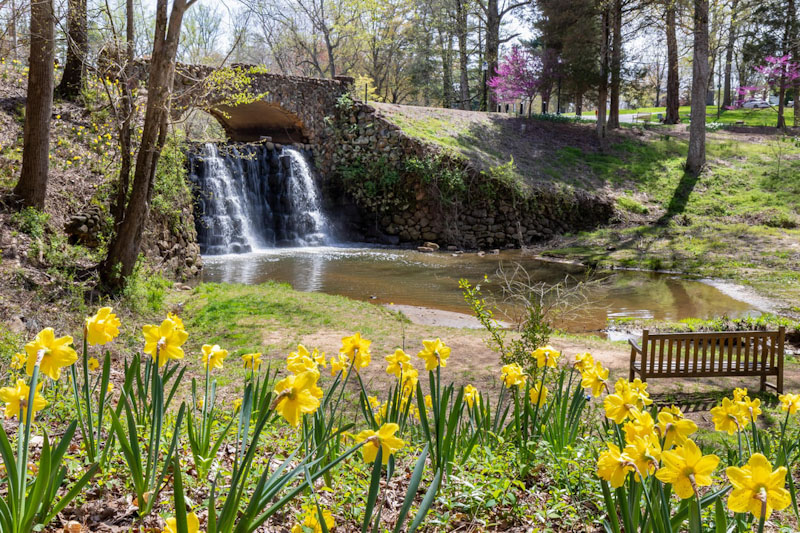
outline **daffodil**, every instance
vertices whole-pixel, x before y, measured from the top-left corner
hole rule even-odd
[[[202,360],[204,368],[213,369],[222,369],[224,360],[227,356],[228,352],[220,347],[219,345],[209,345],[207,344],[202,346]]]
[[[604,400],[605,415],[619,425],[632,414],[633,411],[641,410],[646,404],[641,394],[635,389],[629,386],[628,382],[621,377],[615,385],[615,393],[607,396]]]
[[[734,401],[739,402],[743,400],[748,394],[748,389],[746,388],[735,388],[732,393],[733,399]]]
[[[6,403],[5,411],[5,415],[8,419],[16,415],[20,421],[25,420],[27,415],[27,406],[30,392],[30,388],[23,379],[18,379],[15,387],[8,387],[0,388],[0,401]],[[32,411],[32,417],[38,411],[46,407],[47,402],[40,393],[42,383],[39,383],[36,388]]]
[[[243,361],[245,369],[250,369],[256,371],[259,369],[262,362],[262,353],[249,353],[241,356]]]
[[[340,349],[340,354],[345,354],[356,371],[368,366],[371,360],[370,347],[371,341],[362,338],[359,332],[353,335],[342,339],[342,346]]]
[[[87,364],[89,370],[93,372],[97,370],[100,366],[99,361],[95,358],[93,357],[88,359]]]
[[[28,356],[26,372],[31,377],[40,353],[42,354],[40,366],[40,371],[55,381],[59,379],[62,368],[74,364],[78,357],[76,352],[71,346],[73,340],[71,336],[55,337],[53,328],[45,328],[37,334],[34,340],[25,346],[25,350]]]
[[[315,506],[303,506],[304,512],[302,523],[295,524],[292,526],[291,533],[305,533],[310,530],[313,533],[322,533],[323,529],[319,521],[319,514],[317,511]],[[335,523],[331,511],[327,510],[322,510],[322,516],[328,531],[332,530]]]
[[[425,361],[426,370],[431,371],[435,369],[439,366],[446,367],[446,362],[450,355],[451,349],[444,344],[439,338],[432,340],[423,340],[424,349],[416,355]]]
[[[315,395],[316,382],[319,376],[318,372],[307,371],[296,375],[291,375],[278,382],[275,387],[276,396],[272,406],[289,424],[295,427],[299,425],[302,415],[313,413],[320,405],[320,400]]]
[[[599,397],[602,393],[602,391],[606,388],[606,384],[609,374],[609,370],[603,367],[601,363],[597,362],[595,367],[585,370],[582,375],[581,387],[591,390],[593,397]]]
[[[668,407],[662,407],[661,411],[660,412],[670,413],[671,414],[676,418],[682,419],[684,417],[683,413],[680,408],[674,405],[672,405]]]
[[[403,364],[410,362],[410,356],[405,353],[402,349],[397,349],[394,354],[384,357],[388,364],[386,369],[386,373],[395,375],[399,379],[402,372]]]
[[[304,346],[300,345],[299,344],[297,352],[292,352],[287,359],[287,369],[291,372],[297,374],[307,371],[317,369],[317,363],[311,358],[310,353]]]
[[[788,393],[779,396],[779,400],[781,404],[781,409],[784,411],[788,411],[789,414],[795,414],[800,408],[800,394],[792,394]]]
[[[519,386],[524,384],[526,380],[526,376],[521,366],[516,363],[511,363],[503,366],[501,369],[501,373],[503,382],[508,389],[514,386]]]
[[[630,458],[622,454],[618,446],[610,442],[606,444],[609,449],[601,453],[598,459],[597,474],[599,478],[609,482],[612,488],[618,488],[623,485],[628,473],[634,471],[634,465]]]
[[[660,481],[671,484],[674,492],[680,499],[687,499],[694,496],[698,487],[709,486],[713,483],[711,475],[719,463],[719,458],[715,455],[702,455],[701,451],[692,440],[687,439],[683,445],[672,450],[662,452],[662,466],[655,474]]]
[[[546,367],[544,366],[555,368],[560,353],[550,346],[548,344],[547,346],[541,347],[532,352],[532,356],[536,359],[538,368]]]
[[[752,400],[747,396],[745,396],[740,403],[742,411],[742,415],[745,420],[754,422],[757,421],[758,416],[762,414],[762,411],[760,407],[761,401],[757,398]]]
[[[337,373],[341,372],[349,367],[349,359],[346,354],[340,353],[337,357],[332,356],[330,361],[331,365],[330,372],[331,376],[335,376]]]
[[[114,389],[114,384],[110,382],[109,381],[107,388],[107,394],[110,394]]]
[[[233,405],[234,411],[238,411],[241,407],[243,402],[243,399],[242,398],[238,398],[233,401]]]
[[[154,358],[158,358],[157,364],[160,367],[164,366],[169,360],[178,360],[184,358],[184,352],[181,346],[188,340],[188,335],[185,330],[181,328],[171,319],[167,318],[158,326],[152,325],[146,325],[142,328],[145,339],[144,353],[149,354]]]
[[[630,420],[624,424],[623,429],[626,442],[632,442],[635,437],[640,437],[649,438],[653,436],[655,428],[655,423],[650,413],[645,411],[633,410],[630,416]]]
[[[403,363],[402,378],[401,387],[402,385],[402,393],[403,397],[407,397],[411,395],[417,387],[419,372],[409,361],[405,363]]]
[[[10,365],[13,370],[22,370],[26,366],[27,360],[27,354],[20,352],[14,354],[12,358]]]
[[[661,449],[658,443],[651,437],[636,436],[627,442],[624,452],[625,456],[631,460],[636,467],[636,480],[640,480],[639,476],[646,477],[653,473],[657,467],[661,456]]]
[[[546,386],[543,386],[541,382],[539,382],[534,385],[534,387],[530,388],[529,395],[530,402],[534,405],[538,405],[538,407],[541,407],[547,403],[548,395],[548,390]]]
[[[715,426],[715,431],[725,431],[731,436],[743,427],[742,420],[742,410],[740,404],[728,398],[724,398],[722,404],[711,409],[712,420]]]
[[[327,362],[326,357],[324,352],[319,352],[319,349],[314,349],[311,355],[312,358],[318,366],[325,368],[327,366]]]
[[[189,512],[186,517],[187,521],[187,533],[199,533],[199,522],[198,518],[194,512]],[[162,531],[162,533],[179,533],[176,518],[166,518],[166,527]]]
[[[432,398],[430,394],[426,394],[424,398],[424,403],[427,410],[432,410],[433,406],[433,403]]]
[[[356,442],[365,442],[362,451],[365,462],[374,462],[377,456],[378,449],[382,449],[382,464],[387,464],[391,455],[395,453],[405,445],[404,441],[394,436],[399,429],[398,425],[394,423],[388,423],[381,426],[377,432],[370,430],[365,430],[356,435]]]
[[[167,318],[171,320],[175,323],[175,326],[177,329],[185,331],[185,329],[184,324],[182,320],[177,314],[170,312],[167,314]]]
[[[677,417],[673,412],[662,410],[658,415],[658,431],[664,441],[663,447],[666,451],[676,445],[680,445],[684,444],[689,436],[697,431],[698,427],[693,421]]]
[[[728,497],[728,508],[735,513],[750,513],[759,519],[764,515],[765,520],[769,518],[773,510],[781,510],[790,505],[791,501],[790,493],[785,489],[785,479],[787,472],[786,467],[780,467],[773,471],[771,463],[760,452],[751,456],[746,465],[740,468],[733,466],[727,468],[726,473],[734,488]]]
[[[582,373],[593,368],[595,364],[593,357],[590,353],[586,352],[584,353],[579,353],[575,355],[575,360],[573,364],[573,367]]]
[[[114,340],[119,334],[119,328],[121,323],[117,316],[113,313],[111,307],[102,307],[94,316],[86,318],[86,324],[87,342],[91,345],[104,345]]]
[[[473,408],[474,403],[477,399],[478,391],[472,384],[467,384],[464,390],[464,398],[470,408]]]

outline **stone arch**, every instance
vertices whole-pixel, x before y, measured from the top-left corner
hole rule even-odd
[[[302,119],[297,114],[287,110],[277,104],[259,100],[251,103],[243,104],[234,107],[223,105],[212,107],[207,110],[221,125],[230,141],[253,142],[265,140],[286,144],[309,142],[309,136]]]

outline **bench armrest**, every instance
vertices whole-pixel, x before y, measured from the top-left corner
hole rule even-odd
[[[640,354],[642,353],[642,349],[641,348],[635,340],[629,339],[629,343],[635,352],[636,352]]]

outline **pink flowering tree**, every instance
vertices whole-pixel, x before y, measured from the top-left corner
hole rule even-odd
[[[778,113],[778,128],[785,127],[785,120],[783,114],[786,89],[793,85],[794,81],[800,78],[800,63],[793,61],[791,55],[788,54],[780,57],[772,56],[766,56],[763,64],[755,67],[755,70],[765,77],[767,85],[773,90],[777,90],[779,98]]]
[[[542,63],[540,57],[518,46],[514,46],[509,54],[505,56],[496,69],[496,75],[488,81],[488,85],[494,93],[497,101],[501,103],[514,103],[519,100],[527,101],[529,116],[532,102],[540,88],[540,80],[539,75],[542,69]]]

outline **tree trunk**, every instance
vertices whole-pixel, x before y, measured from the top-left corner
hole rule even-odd
[[[598,100],[596,126],[596,130],[601,149],[604,149],[606,144],[606,109],[608,93],[609,50],[609,42],[610,18],[609,7],[605,6],[602,13],[600,58],[601,62],[601,71],[598,89]]]
[[[705,148],[706,103],[705,101],[709,76],[708,55],[709,51],[708,16],[708,0],[694,0],[693,61],[693,68],[690,133],[688,155],[686,165],[686,171],[695,175],[699,174],[705,164],[706,157]]]
[[[133,0],[126,0],[126,53],[124,60],[123,76],[121,110],[123,114],[123,120],[119,133],[121,157],[116,196],[112,209],[115,229],[119,229],[124,217],[124,213],[130,184],[132,140],[133,101],[131,89],[132,77],[131,69],[133,65],[135,49],[135,27],[133,7]]]
[[[133,271],[138,257],[144,226],[148,218],[158,160],[166,139],[170,92],[174,77],[175,63],[183,17],[186,11],[196,0],[173,0],[171,14],[167,17],[167,0],[158,0],[156,12],[155,36],[149,71],[145,117],[139,150],[137,154],[133,185],[129,201],[125,209],[123,220],[109,245],[108,253],[101,270],[103,281],[110,290],[119,290]]]
[[[17,48],[18,44],[17,31],[17,17],[16,0],[11,0],[10,9],[9,23],[9,27],[8,31],[11,42],[12,49],[11,52],[11,59],[17,59]]]
[[[457,8],[457,34],[459,50],[459,56],[460,78],[459,82],[460,90],[461,109],[466,110],[470,109],[470,101],[469,78],[468,65],[469,61],[468,50],[468,18],[467,7],[464,0],[457,0],[456,4]]]
[[[33,0],[30,9],[30,49],[27,98],[23,140],[23,149],[21,175],[13,193],[22,205],[42,209],[45,205],[49,166],[49,140],[53,98],[54,76],[54,13],[52,0]]]
[[[608,129],[619,129],[619,123],[620,90],[621,80],[622,40],[622,0],[614,0],[613,11],[612,15],[613,19],[613,35],[611,65],[610,108],[608,120]]]
[[[667,92],[666,99],[665,124],[676,124],[680,122],[679,107],[679,84],[678,47],[676,33],[676,8],[673,0],[667,0],[666,19],[667,67]]]
[[[67,100],[75,100],[80,95],[85,69],[85,61],[88,43],[87,16],[87,0],[69,0],[68,5],[67,38],[67,48],[66,63],[62,78],[56,90],[57,95]]]
[[[439,30],[439,41],[441,50],[442,66],[442,107],[446,108],[450,108],[452,104],[452,36]]]
[[[732,104],[731,86],[731,82],[733,55],[736,39],[736,20],[738,0],[733,0],[732,5],[731,19],[730,24],[726,49],[725,63],[723,97],[722,102],[722,107],[726,108]]]
[[[790,19],[791,29],[789,41],[791,53],[793,61],[800,61],[800,39],[798,36],[798,31],[797,6],[795,0],[788,0],[788,11],[787,15]],[[793,90],[793,97],[794,105],[793,109],[794,125],[796,127],[800,126],[800,78],[796,78],[793,82],[792,86]]]
[[[499,55],[500,33],[501,18],[499,12],[498,0],[487,0],[486,25],[486,33],[485,38],[486,46],[485,57],[488,67],[488,78],[490,79],[497,75],[498,59]],[[488,91],[488,109],[491,111],[497,111],[497,102],[492,91]]]
[[[577,118],[582,116],[583,101],[583,94],[582,92],[578,92],[575,97],[576,114]]]

